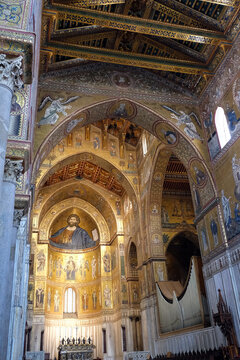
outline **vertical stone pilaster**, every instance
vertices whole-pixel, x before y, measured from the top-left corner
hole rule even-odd
[[[10,117],[11,103],[12,97],[14,90],[23,86],[22,75],[22,56],[15,58],[11,59],[7,59],[6,54],[0,54],[0,109],[1,107],[0,116],[0,188],[1,190],[3,179],[4,169],[6,149],[7,145],[8,134],[10,123]]]
[[[11,305],[11,292],[10,290],[12,282],[12,275],[10,270],[9,272],[9,266],[11,262],[11,257],[14,257],[13,249],[11,254],[11,248],[15,247],[12,242],[13,230],[14,208],[16,183],[23,171],[22,161],[11,161],[10,159],[6,159],[5,163],[3,184],[2,184],[0,206],[0,295],[1,293],[0,302],[0,326],[1,330],[0,347],[0,353],[3,358],[7,359],[8,336],[9,328]]]

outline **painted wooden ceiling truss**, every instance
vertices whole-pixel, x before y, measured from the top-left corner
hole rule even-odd
[[[65,181],[71,179],[75,179],[79,181],[84,178],[90,181],[99,185],[107,190],[111,191],[121,197],[125,192],[125,191],[121,184],[116,180],[115,176],[99,166],[87,161],[81,161],[79,162],[70,164],[63,167],[59,170],[52,174],[45,183],[44,186],[48,186]]]
[[[239,2],[232,0],[215,0],[211,1],[201,0],[87,0],[46,0],[43,12],[42,54],[42,71],[58,68],[60,63],[62,68],[66,67],[70,64],[93,61],[111,63],[146,68],[155,72],[160,76],[164,76],[193,91],[200,93],[214,74],[217,68],[231,47],[233,37],[229,35],[231,28],[239,18]]]
[[[179,159],[173,155],[169,158],[169,162],[166,169],[163,187],[163,192],[164,194],[173,195],[180,194],[184,195],[189,196],[191,195],[189,182],[188,175],[186,169]]]

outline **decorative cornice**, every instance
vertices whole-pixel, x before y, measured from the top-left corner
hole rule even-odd
[[[18,228],[20,224],[21,218],[23,217],[24,211],[23,209],[14,209],[14,213],[13,224],[14,227]]]
[[[197,214],[196,218],[194,220],[194,224],[197,225],[203,218],[203,216],[204,218],[209,211],[210,211],[220,203],[220,198],[216,197],[218,198],[213,198],[205,207],[199,214]]]
[[[215,273],[222,271],[227,268],[230,267],[235,264],[240,262],[240,249],[238,243],[234,248],[228,249],[226,249],[225,244],[220,247],[220,250],[222,250],[221,254],[218,253],[215,257],[216,258],[203,259],[203,274],[205,279],[208,278],[212,277]]]
[[[4,176],[4,181],[16,183],[19,179],[22,174],[23,170],[23,162],[24,161],[20,160],[13,161],[7,158],[5,161]]]
[[[22,74],[23,76],[22,63],[23,57],[21,56],[11,59],[7,59],[7,58],[6,54],[0,54],[0,84],[7,86],[11,91],[22,88],[23,87]]]

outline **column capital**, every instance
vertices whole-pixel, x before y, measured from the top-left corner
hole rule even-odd
[[[24,57],[20,56],[16,58],[8,59],[7,58],[6,54],[0,54],[0,84],[7,86],[11,91],[22,88],[23,86],[22,76],[23,72],[22,67],[22,62],[23,58]]]
[[[16,183],[19,179],[22,174],[23,170],[23,160],[11,160],[7,158],[6,158],[5,162],[4,173],[4,181]]]
[[[14,209],[13,225],[14,227],[18,228],[20,224],[20,222],[22,218],[24,213],[24,209]]]

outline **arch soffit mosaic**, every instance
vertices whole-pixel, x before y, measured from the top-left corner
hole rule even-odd
[[[71,199],[66,199],[58,203],[50,208],[44,216],[40,224],[39,229],[39,238],[40,242],[44,242],[44,243],[48,242],[50,229],[56,218],[60,216],[62,212],[70,208],[74,207],[78,207],[83,210],[92,218],[93,218],[97,225],[99,231],[100,237],[100,244],[101,242],[105,243],[110,241],[110,235],[109,231],[108,226],[105,219],[99,211],[88,202],[78,198],[69,198]]]
[[[48,188],[43,189],[35,203],[34,212],[34,225],[37,229],[40,223],[41,223],[42,219],[49,210],[56,202],[58,203],[67,199],[70,198],[76,197],[76,193],[74,193],[73,188],[77,189],[80,188],[81,190],[77,198],[87,201],[95,208],[100,211],[105,220],[111,215],[115,222],[115,227],[117,230],[117,225],[116,218],[114,212],[113,204],[109,201],[107,191],[91,183],[87,180],[81,181],[81,185],[75,180],[71,180],[63,186],[59,187],[58,184],[52,186]],[[101,202],[101,207],[98,206],[98,201]],[[76,187],[73,186],[76,185]],[[91,194],[91,196],[88,195]]]
[[[132,195],[136,193],[134,189],[127,178],[122,172],[121,170],[117,168],[114,164],[109,161],[104,159],[104,158],[97,155],[92,152],[87,152],[83,151],[85,152],[80,152],[71,156],[67,156],[63,158],[57,163],[50,168],[48,170],[39,180],[37,184],[37,189],[41,188],[49,177],[57,171],[67,165],[84,160],[88,161],[103,168],[105,170],[114,175],[117,181],[119,181],[128,193]]]
[[[135,190],[125,175],[118,169],[112,164],[108,161],[92,153],[83,152],[83,153],[76,154],[72,156],[67,157],[57,164],[50,169],[48,171],[40,180],[40,184],[37,189],[40,191],[42,186],[50,175],[64,166],[68,164],[74,163],[75,161],[79,161],[82,159],[86,159],[90,157],[92,163],[100,165],[106,170],[113,174],[119,182],[124,188],[130,199],[135,200],[136,205],[137,203],[138,205],[137,197]],[[91,184],[94,185],[94,189],[99,189],[99,193],[101,190],[105,190],[105,195],[107,190],[102,188],[96,184],[91,183],[89,180],[85,180],[86,184],[91,187]],[[137,204],[137,212],[138,210],[138,206]],[[38,193],[37,196],[38,199]],[[59,184],[58,185],[59,188]]]
[[[70,133],[77,124],[84,126],[100,121],[109,116],[109,107],[117,102],[127,102],[131,104],[135,110],[135,117],[131,119],[132,122],[153,134],[159,139],[162,125],[167,124],[177,133],[180,140],[184,139],[186,143],[185,145],[188,149],[188,159],[193,153],[198,158],[208,161],[209,157],[203,144],[203,136],[200,121],[192,121],[193,131],[197,130],[198,135],[194,139],[186,135],[187,133],[186,124],[182,123],[178,126],[178,116],[184,116],[184,110],[188,120],[193,113],[196,120],[198,117],[189,107],[179,106],[173,109],[167,106],[155,103],[144,105],[135,101],[131,101],[127,98],[114,98],[105,100],[85,106],[77,100],[73,103],[73,110],[71,114],[56,123],[53,129],[51,125],[47,125],[48,130],[42,131],[42,127],[36,129],[35,135],[37,142],[36,156],[35,156],[33,176],[35,176],[43,160],[49,153],[54,146],[62,139]],[[183,141],[177,141],[174,147],[174,152],[181,146]],[[42,136],[38,136],[41,132]]]
[[[184,134],[185,128],[184,131],[177,126],[172,120],[165,120],[169,115],[169,111],[164,109],[165,111],[165,116],[156,112],[144,105],[130,102],[137,107],[136,116],[132,121],[148,131],[164,142],[181,161],[188,170],[191,160],[194,159],[199,160],[204,168],[207,175],[207,185],[205,191],[204,198],[202,202],[204,206],[209,199],[213,199],[217,194],[212,176],[204,158],[204,152],[200,151],[196,144],[197,143],[202,147],[200,139],[190,140],[189,136]],[[56,144],[64,137],[70,133],[79,121],[79,116],[82,120],[81,126],[93,123],[98,120],[102,120],[103,116],[99,117],[101,113],[102,115],[108,111],[110,105],[117,101],[130,101],[124,98],[122,99],[116,99],[106,100],[92,105],[83,111],[84,109],[78,109],[58,124],[48,135],[40,147],[35,158],[33,175],[37,171],[42,161]],[[170,134],[173,138],[163,139],[163,134]],[[141,117],[138,113],[138,108],[141,108]],[[83,113],[86,115],[81,118]],[[85,113],[87,109],[88,114]]]
[[[162,199],[162,195],[165,172],[171,153],[170,149],[162,145],[158,146],[155,152],[153,160],[153,164],[150,176],[150,182],[149,180],[150,185],[149,189],[150,195],[147,202],[147,214],[149,221],[149,225],[151,222],[151,207],[154,203],[160,205]],[[157,209],[159,214],[159,220],[161,224],[161,213],[160,209]],[[154,185],[154,190],[153,188]]]
[[[215,199],[217,195],[216,185],[208,166],[203,159],[199,158],[196,153],[189,153],[190,149],[184,138],[179,137],[178,141],[182,144],[179,148],[171,145],[163,147],[160,145],[156,150],[153,162],[152,172],[150,178],[151,187],[149,188],[151,193],[152,186],[154,179],[153,179],[155,172],[157,166],[159,165],[162,173],[165,173],[169,158],[172,153],[182,162],[186,169],[191,190],[194,196],[195,188],[201,200],[201,208],[202,208],[209,203]],[[198,182],[197,174],[196,173],[196,169],[201,171],[204,175],[204,181]],[[164,179],[164,174],[158,186],[158,187],[163,185]],[[163,162],[163,158],[164,159],[169,152],[168,160]],[[149,200],[149,206],[151,201]],[[196,211],[196,205],[195,208]]]

